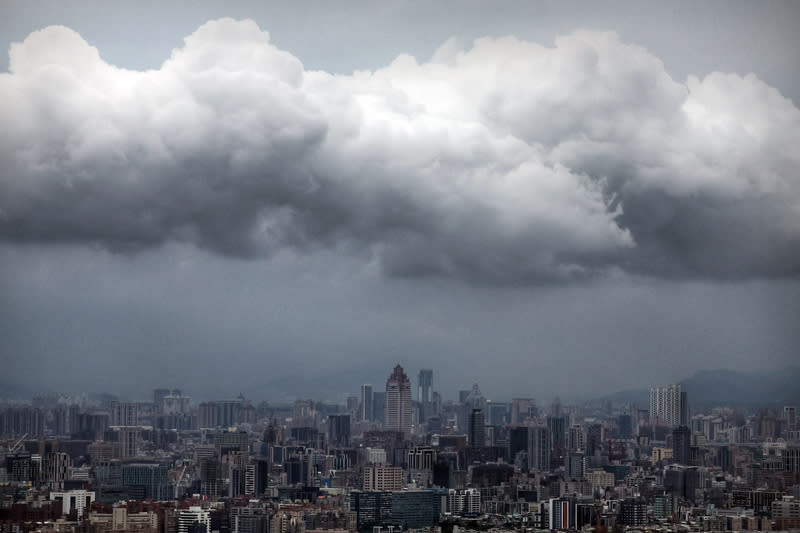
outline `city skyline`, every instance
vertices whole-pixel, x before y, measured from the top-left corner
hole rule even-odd
[[[388,368],[400,363],[415,384],[422,369],[435,369],[434,389],[449,397],[476,382],[494,398],[598,398],[620,391],[676,383],[708,369],[771,374],[800,364],[800,164],[795,147],[800,140],[798,3],[686,2],[549,3],[504,1],[497,10],[479,2],[413,4],[255,2],[84,3],[10,1],[0,6],[0,46],[10,53],[0,65],[0,329],[0,396],[105,389],[126,398],[170,383],[212,399],[233,393],[265,398],[358,396],[363,383],[381,392]]]
[[[458,401],[411,402],[411,386],[403,368],[396,364],[386,383],[386,392],[349,397],[345,403],[330,404],[302,398],[288,404],[254,404],[244,398],[195,403],[179,388],[155,388],[147,401],[123,402],[107,396],[85,399],[38,395],[29,403],[0,403],[0,485],[9,504],[0,507],[0,517],[5,527],[39,533],[70,531],[141,533],[301,533],[315,531],[442,533],[449,530],[513,532],[521,530],[625,533],[632,527],[656,527],[665,531],[791,531],[800,524],[800,440],[795,403],[762,405],[746,410],[720,401],[688,413],[686,406],[696,399],[676,383],[651,388],[650,410],[624,401],[579,406],[563,404],[557,399],[547,408],[526,397],[500,404],[489,403],[477,384],[459,392]],[[364,405],[380,395],[386,398],[386,417],[364,417]],[[434,381],[430,368],[420,372],[422,384]],[[413,412],[404,426],[401,403]]]
[[[746,374],[724,370],[704,371],[674,383],[641,383],[639,388],[611,391],[601,395],[581,394],[566,389],[553,396],[533,393],[541,390],[532,384],[525,394],[513,394],[506,391],[490,391],[484,396],[477,380],[452,390],[431,389],[432,402],[421,402],[411,395],[412,409],[425,416],[445,404],[466,402],[484,411],[492,405],[510,407],[510,421],[520,420],[531,409],[560,409],[562,401],[572,406],[602,405],[608,403],[648,407],[655,421],[674,425],[687,418],[691,409],[703,410],[713,405],[724,404],[747,410],[758,406],[800,402],[800,395],[794,385],[800,377],[800,367],[789,367],[774,372]],[[343,389],[336,394],[303,393],[277,394],[274,389],[264,387],[245,392],[240,389],[224,391],[187,388],[186,384],[173,383],[173,388],[141,388],[130,394],[122,394],[101,388],[82,390],[37,389],[29,391],[13,391],[0,399],[0,403],[25,404],[29,398],[63,402],[78,402],[115,401],[122,408],[148,400],[154,393],[158,404],[165,402],[167,412],[185,411],[190,403],[194,407],[207,403],[231,406],[244,401],[267,405],[286,405],[296,402],[317,402],[327,405],[347,405],[358,401],[357,417],[385,422],[386,408],[386,390],[382,387],[377,390],[368,382],[357,387],[351,383],[341,383]],[[419,386],[419,375],[414,381],[406,376],[411,390]],[[692,391],[696,405],[690,405],[687,400],[688,390]],[[437,374],[434,369],[420,369],[424,373],[429,373],[432,381]],[[393,381],[394,370],[387,383]],[[112,409],[111,418],[118,416]],[[395,369],[403,366],[395,363]]]
[[[574,533],[800,531],[800,30],[800,0],[652,0],[269,0],[0,0],[0,99],[0,533]]]

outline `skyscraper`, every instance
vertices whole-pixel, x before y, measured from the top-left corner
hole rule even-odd
[[[330,415],[328,419],[329,427],[329,447],[346,447],[350,445],[350,414],[339,414],[337,415]]]
[[[567,421],[566,417],[558,416],[548,416],[546,419],[547,427],[550,434],[550,440],[551,468],[557,467],[563,465],[563,459],[566,454],[566,425]]]
[[[481,448],[485,446],[485,433],[484,414],[481,409],[472,409],[469,418],[468,428],[469,432],[469,445],[474,448]]]
[[[796,426],[796,408],[793,406],[783,406],[783,418],[786,422],[787,430],[794,430]]]
[[[398,364],[387,380],[386,387],[385,412],[385,425],[386,429],[408,433],[411,428],[412,412],[411,389],[410,381],[402,367]]]
[[[418,401],[424,404],[432,401],[433,371],[432,369],[420,369],[418,376]]]
[[[374,419],[373,408],[373,390],[371,384],[363,384],[361,387],[361,420],[370,421]]]
[[[385,423],[386,391],[373,391],[372,397],[373,399],[372,414],[373,412],[373,420],[381,423],[381,424]]]
[[[535,417],[537,414],[537,410],[535,400],[531,398],[513,398],[511,405],[511,424],[520,424],[524,423],[526,419]]]
[[[153,390],[153,400],[155,409],[157,413],[160,413],[162,408],[163,398],[170,394],[170,389],[158,388]]]
[[[532,426],[528,428],[528,464],[530,470],[548,471],[550,467],[550,432],[548,428],[544,426]]]
[[[685,426],[679,426],[673,430],[672,435],[673,462],[682,465],[689,465],[690,448],[691,440],[691,432],[689,428]]]
[[[135,426],[139,424],[138,418],[139,410],[139,404],[134,402],[123,402],[113,401],[111,404],[111,426]]]
[[[651,388],[650,393],[650,419],[656,421],[660,421],[670,426],[677,426],[681,424],[681,418],[688,416],[682,405],[686,400],[685,394],[681,395],[681,388],[679,383],[669,385]]]

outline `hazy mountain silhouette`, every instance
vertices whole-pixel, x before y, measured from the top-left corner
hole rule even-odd
[[[694,409],[721,405],[742,406],[778,406],[786,404],[793,405],[800,404],[800,366],[793,366],[778,370],[751,372],[745,372],[726,369],[702,370],[681,381],[682,389],[686,391],[689,402]],[[635,403],[643,408],[649,405],[649,387],[622,391],[601,398],[616,403]]]

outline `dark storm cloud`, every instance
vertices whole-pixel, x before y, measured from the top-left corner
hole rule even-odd
[[[79,35],[64,27],[47,27],[11,47],[9,73],[0,75],[0,237],[9,242],[97,242],[114,249],[148,248],[169,241],[187,242],[227,255],[255,257],[286,247],[353,246],[368,250],[385,272],[401,276],[442,275],[490,283],[572,279],[617,269],[666,276],[734,277],[795,276],[800,272],[800,155],[800,110],[756,77],[715,73],[679,84],[667,74],[661,61],[640,47],[622,43],[614,33],[578,32],[558,38],[553,48],[511,38],[478,40],[466,51],[448,41],[427,64],[403,55],[383,69],[343,76],[308,70],[292,55],[276,48],[254,22],[225,19],[202,25],[158,70],[128,71],[109,65]]]

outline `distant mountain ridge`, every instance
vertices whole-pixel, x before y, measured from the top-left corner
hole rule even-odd
[[[746,372],[724,369],[696,371],[691,377],[678,381],[686,392],[690,406],[701,408],[725,405],[746,407],[763,406],[800,405],[800,366],[791,366],[784,369],[754,372]],[[643,407],[649,405],[649,387],[617,392],[603,397],[602,400],[609,400],[615,403],[635,403]]]

